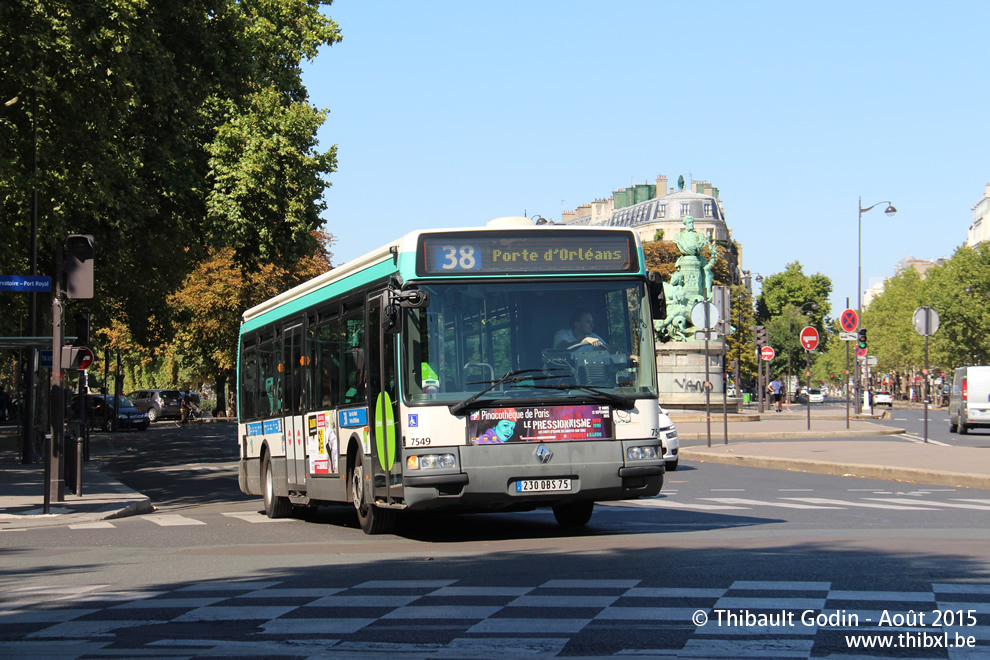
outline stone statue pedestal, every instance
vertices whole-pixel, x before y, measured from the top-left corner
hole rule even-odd
[[[710,409],[721,413],[723,408],[723,393],[725,385],[723,377],[724,341],[720,340],[709,340],[707,355],[704,341],[666,342],[656,344],[660,406],[666,409],[679,410],[705,410],[706,405],[705,388],[705,364],[708,360],[709,379],[712,384],[710,399]],[[728,412],[739,412],[742,402],[740,396],[727,399]]]

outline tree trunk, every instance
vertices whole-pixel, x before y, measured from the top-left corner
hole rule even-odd
[[[214,412],[214,417],[226,417],[227,413],[226,402],[227,400],[225,387],[228,376],[228,372],[226,370],[217,374],[214,385],[214,390],[216,398],[216,406]]]

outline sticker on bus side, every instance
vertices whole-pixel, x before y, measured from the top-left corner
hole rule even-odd
[[[380,392],[376,403],[375,420],[375,432],[379,463],[384,471],[389,472],[394,468],[396,449],[395,437],[396,438],[394,413],[390,396],[387,392]],[[386,455],[388,460],[386,464]]]
[[[340,427],[352,428],[362,427],[368,425],[368,412],[367,408],[358,408],[354,409],[344,410],[338,412],[338,423]]]

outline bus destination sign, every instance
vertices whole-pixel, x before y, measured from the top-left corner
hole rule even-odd
[[[491,233],[473,232],[432,233],[421,236],[418,250],[417,271],[420,276],[451,276],[501,274],[593,272],[636,272],[639,268],[631,236],[624,232],[604,233],[551,229],[544,231],[527,231]]]

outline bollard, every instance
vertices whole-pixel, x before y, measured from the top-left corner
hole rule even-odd
[[[76,466],[75,481],[75,492],[76,496],[82,497],[82,479],[83,457],[83,449],[84,439],[81,434],[77,434],[76,440],[76,449],[75,462]]]

